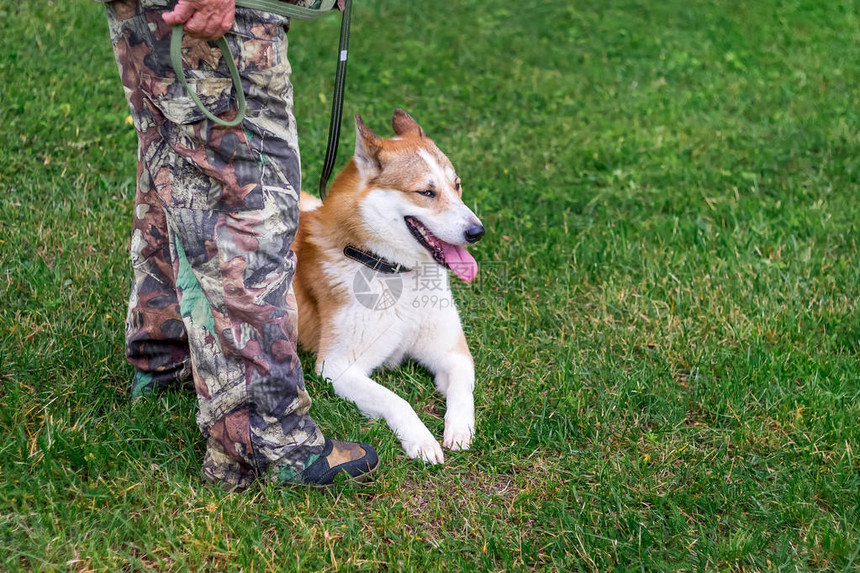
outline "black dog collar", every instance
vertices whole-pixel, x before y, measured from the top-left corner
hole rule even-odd
[[[375,254],[363,251],[352,245],[347,245],[343,250],[344,255],[349,258],[358,262],[375,271],[387,274],[394,274],[404,272],[408,272],[412,270],[399,264],[392,263],[383,259]]]

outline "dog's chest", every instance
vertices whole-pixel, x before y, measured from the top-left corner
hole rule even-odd
[[[349,345],[354,348],[363,348],[376,357],[376,365],[386,364],[390,366],[396,365],[406,357],[414,356],[416,348],[433,344],[440,332],[445,332],[460,325],[446,270],[436,265],[422,272],[411,271],[406,273],[386,274],[354,267],[354,275],[351,281],[349,301],[335,322],[342,334],[350,339]]]

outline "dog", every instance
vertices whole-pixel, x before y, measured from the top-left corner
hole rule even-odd
[[[442,447],[453,451],[470,449],[475,429],[474,400],[474,364],[450,290],[448,269],[468,283],[477,275],[477,261],[463,248],[479,241],[484,234],[484,226],[462,200],[461,182],[451,163],[411,116],[398,108],[392,119],[395,138],[381,139],[355,115],[356,141],[354,156],[336,178],[324,203],[302,192],[300,204],[300,222],[293,248],[298,260],[294,286],[299,315],[299,345],[316,354],[316,373],[330,380],[337,395],[354,402],[363,414],[374,419],[383,418],[399,439],[407,455],[433,464],[444,463],[443,449],[407,401],[369,377],[380,366],[394,367],[406,359],[414,359],[433,373],[437,390],[447,399]]]

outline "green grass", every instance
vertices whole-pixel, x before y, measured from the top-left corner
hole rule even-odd
[[[136,139],[130,125],[100,5],[88,1],[0,2],[0,542],[1,570],[367,569],[414,570],[860,570],[860,312],[860,192],[860,23],[855,2],[771,1],[751,2],[535,1],[511,5],[473,0],[432,3],[362,0],[355,7],[346,116],[358,111],[381,134],[398,105],[412,113],[454,162],[488,234],[473,252],[484,270],[475,285],[456,284],[456,295],[476,362],[478,437],[471,452],[449,454],[446,466],[429,468],[405,458],[387,427],[364,419],[318,378],[309,378],[315,416],[328,434],[377,443],[384,464],[373,486],[330,493],[265,486],[231,496],[203,484],[199,471],[203,445],[194,421],[195,397],[177,392],[132,405],[122,347]],[[295,23],[290,44],[307,189],[313,189],[322,163],[338,22]],[[444,406],[425,371],[409,366],[378,376],[409,400],[434,432],[441,435]],[[340,165],[353,147],[346,123]]]

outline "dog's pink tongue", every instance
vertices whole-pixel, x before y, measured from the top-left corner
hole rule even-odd
[[[446,262],[452,271],[461,279],[466,282],[471,282],[477,276],[477,261],[462,247],[450,244],[440,240]]]

